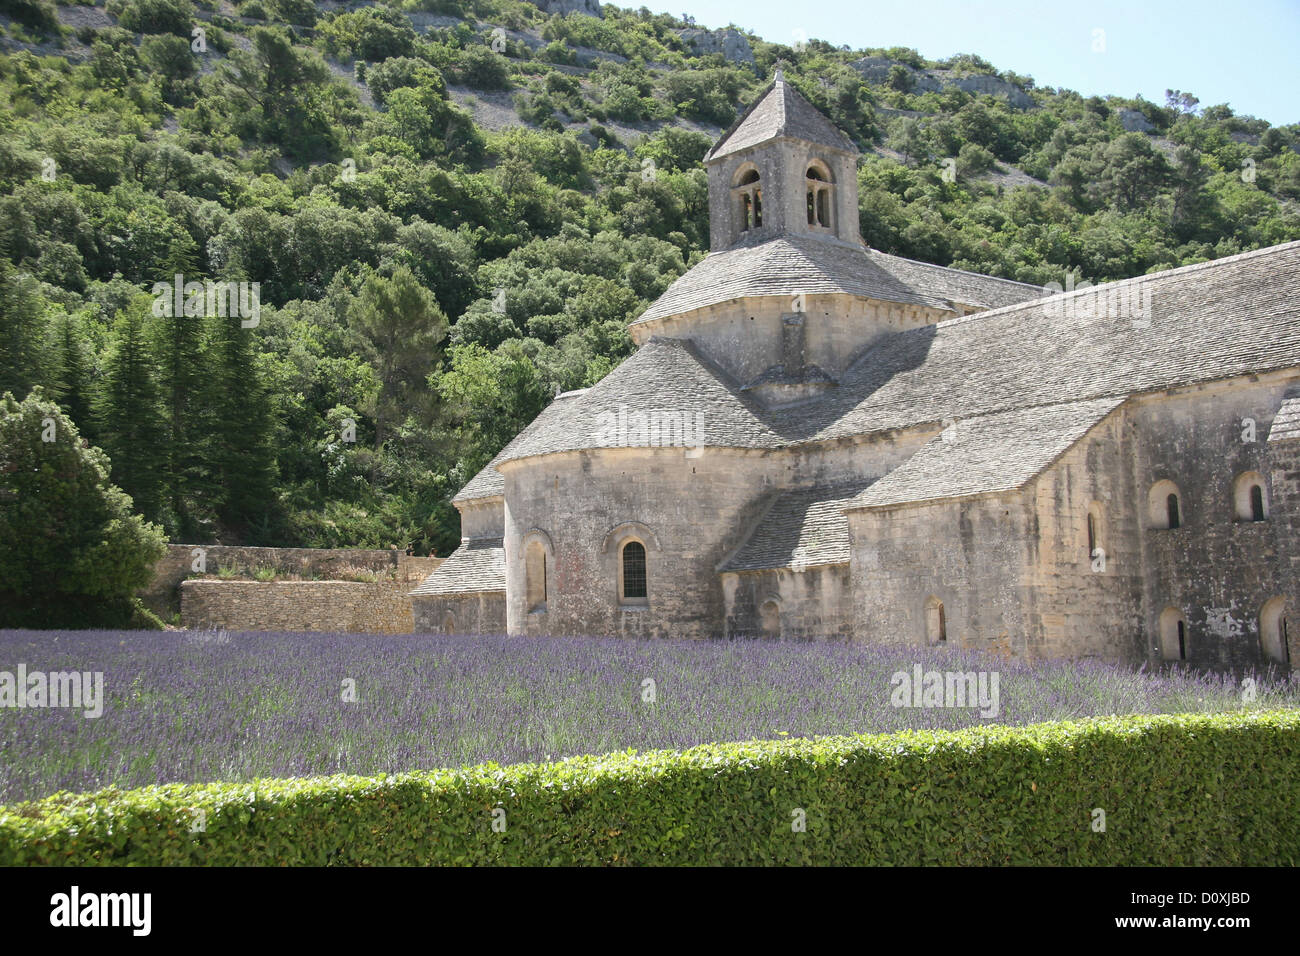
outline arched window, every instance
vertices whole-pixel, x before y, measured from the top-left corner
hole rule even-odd
[[[1237,519],[1244,522],[1257,522],[1266,520],[1268,514],[1267,501],[1263,476],[1257,472],[1252,471],[1238,475],[1234,481],[1233,494],[1235,515]]]
[[[762,192],[760,182],[760,175],[757,169],[751,166],[741,172],[733,189],[733,195],[737,198],[739,213],[738,232],[742,233],[762,226]]]
[[[829,169],[818,161],[809,166],[806,173],[806,209],[808,225],[830,229],[832,225],[831,219],[832,211],[831,193],[833,188]]]
[[[1291,654],[1286,613],[1285,600],[1280,597],[1274,597],[1264,604],[1259,619],[1261,647],[1264,658],[1268,661],[1280,664],[1287,668],[1291,666]]]
[[[533,540],[528,543],[525,554],[526,602],[529,612],[546,611],[547,593],[547,567],[545,546],[540,540]]]
[[[946,642],[947,638],[945,609],[942,601],[932,596],[927,600],[925,612],[927,641],[932,644]]]
[[[626,603],[647,603],[647,581],[646,548],[639,540],[629,540],[621,549],[620,599]]]
[[[760,609],[760,625],[763,636],[768,637],[781,637],[780,604],[775,600],[769,599],[763,603]]]
[[[1186,620],[1182,612],[1175,608],[1171,607],[1162,612],[1159,623],[1161,652],[1164,660],[1186,660],[1188,655],[1188,637]]]
[[[1159,481],[1153,485],[1149,493],[1148,509],[1149,527],[1156,529],[1172,529],[1181,527],[1183,518],[1178,487],[1168,479]]]

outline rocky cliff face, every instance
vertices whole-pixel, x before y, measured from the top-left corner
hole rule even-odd
[[[693,28],[676,31],[684,42],[697,53],[704,55],[720,53],[730,62],[754,62],[753,54],[748,40],[744,35],[733,29],[708,30]]]
[[[602,17],[601,7],[599,0],[528,0],[546,13],[551,14],[567,15],[571,13],[577,13],[597,17]]]
[[[855,61],[852,65],[867,81],[876,84],[885,83],[894,67],[901,66],[906,70],[910,81],[909,91],[920,93],[941,91],[948,88],[955,88],[978,95],[986,94],[1005,98],[1013,108],[1026,109],[1033,105],[1033,99],[1021,88],[996,76],[979,74],[960,76],[945,70],[921,70],[886,57],[870,56]]]

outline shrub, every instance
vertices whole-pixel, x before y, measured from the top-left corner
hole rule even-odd
[[[37,387],[20,404],[10,392],[0,397],[0,600],[0,626],[52,627],[125,624],[136,615],[133,592],[150,582],[154,565],[165,552],[163,531],[134,513],[130,497],[109,481],[108,456],[82,438],[75,424]]]
[[[385,7],[367,7],[359,10],[334,14],[319,27],[318,35],[324,48],[330,55],[347,59],[359,58],[373,62],[408,55],[414,52],[417,34],[405,14]]]
[[[1130,716],[1026,727],[706,745],[689,750],[579,757],[556,764],[492,765],[373,778],[339,776],[236,784],[175,785],[75,796],[65,793],[0,811],[0,864],[266,865],[589,864],[733,865],[818,864],[1296,865],[1300,853],[1300,712],[1283,710],[1211,715]],[[201,810],[206,831],[190,834],[190,824]],[[799,812],[806,818],[806,832],[794,832]]]
[[[109,14],[116,17],[120,26],[135,33],[150,34],[163,34],[170,33],[189,38],[195,18],[195,9],[190,0],[109,0],[106,9]]]
[[[43,0],[5,0],[2,6],[4,12],[16,22],[43,32],[51,32],[57,30],[59,22],[53,3]]]

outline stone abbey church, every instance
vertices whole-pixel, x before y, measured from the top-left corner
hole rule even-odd
[[[647,635],[690,638],[757,636],[975,648],[1026,658],[1093,657],[1116,661],[1179,660],[1210,666],[1292,666],[1300,650],[1300,241],[1116,283],[1050,295],[1042,288],[886,255],[865,246],[859,235],[855,146],[777,73],[771,85],[707,153],[712,252],[678,280],[629,328],[639,350],[594,387],[561,395],[455,497],[463,528],[461,546],[412,594],[417,632]]]

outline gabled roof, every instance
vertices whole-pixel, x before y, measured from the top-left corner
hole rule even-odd
[[[1159,390],[1300,366],[1300,241],[1268,248],[889,334],[862,355],[823,399],[771,413],[767,421],[793,443],[837,439],[1015,409]]]
[[[727,155],[777,138],[791,137],[850,153],[859,152],[852,141],[790,84],[785,81],[782,71],[777,70],[773,80],[759,97],[703,157],[706,164]]]
[[[506,591],[504,546],[501,539],[481,538],[464,542],[450,555],[416,588],[409,594],[418,596]]]
[[[1023,409],[960,421],[951,425],[925,445],[904,464],[875,482],[850,503],[849,509],[875,508],[1015,490],[1043,471],[1119,405],[1124,398],[1107,399]]]
[[[1288,392],[1273,419],[1268,438],[1268,442],[1274,442],[1300,439],[1300,393]]]
[[[718,567],[719,572],[762,570],[791,567],[796,569],[849,563],[849,526],[843,510],[863,488],[864,481],[847,485],[836,485],[779,493],[755,524],[749,537],[736,552]]]
[[[498,462],[559,451],[656,444],[653,436],[637,430],[636,416],[674,415],[693,432],[698,421],[700,446],[767,449],[862,436],[1015,410],[1113,398],[1300,366],[1300,241],[885,335],[840,377],[840,384],[817,399],[768,412],[688,341],[654,337],[597,385],[572,398],[556,402],[497,458]],[[1143,315],[1091,310],[1098,300],[1139,305]],[[620,414],[631,427],[611,437],[608,426],[618,424]]]
[[[499,456],[501,462],[555,452],[601,448],[654,446],[772,448],[781,446],[783,440],[764,423],[753,400],[741,394],[738,386],[727,374],[699,353],[693,344],[683,340],[653,338],[597,384],[571,400],[553,403],[544,426],[528,429]]]
[[[956,312],[959,306],[997,308],[1044,296],[1042,287],[909,260],[865,248],[810,236],[786,236],[712,253],[672,283],[633,325],[644,323],[741,298],[754,296],[838,293]]]

